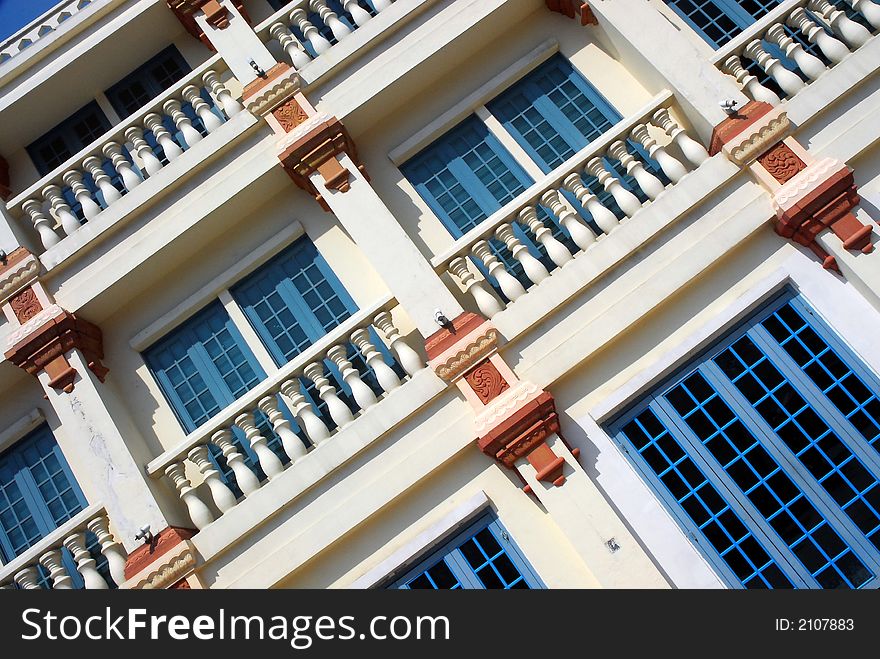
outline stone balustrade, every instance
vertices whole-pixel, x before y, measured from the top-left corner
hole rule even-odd
[[[194,526],[200,530],[296,463],[306,458],[313,449],[332,439],[335,432],[356,422],[358,416],[375,405],[425,366],[423,359],[403,338],[392,320],[390,310],[397,305],[393,299],[386,299],[350,318],[251,391],[190,434],[180,446],[166,452],[148,465],[147,471],[154,478],[165,478],[175,489],[185,505]],[[201,488],[194,487],[193,476],[204,483]]]
[[[70,589],[75,588],[98,589],[108,589],[124,582],[124,569],[127,555],[122,545],[110,532],[107,512],[102,505],[93,505],[78,514],[9,563],[0,568],[0,589]]]
[[[391,5],[393,0],[300,0],[284,7],[257,28],[257,35],[266,43],[277,42],[291,64],[297,71],[331,48]]]
[[[449,250],[433,259],[432,264],[439,274],[450,273],[473,298],[480,312],[490,318],[582,252],[587,252],[600,240],[604,240],[622,222],[630,221],[643,208],[708,158],[707,150],[689,135],[669,114],[672,95],[667,91],[659,95],[640,112],[620,122],[457,241]]]
[[[719,70],[734,77],[747,95],[753,100],[777,105],[784,98],[793,96],[866,43],[880,30],[880,6],[872,0],[791,0],[783,3],[717,52],[714,61]]]
[[[10,212],[35,230],[43,247],[47,250],[78,230],[147,179],[156,175],[199,141],[209,136],[243,108],[221,79],[226,69],[220,57],[214,57],[153,102],[101,137],[9,202]]]
[[[0,43],[0,65],[19,54],[39,40],[59,29],[65,21],[84,10],[89,9],[101,3],[97,0],[68,0],[57,3],[52,9],[35,20],[16,33]]]

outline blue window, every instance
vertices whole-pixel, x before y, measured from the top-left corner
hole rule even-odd
[[[232,288],[232,293],[279,366],[285,364],[357,311],[356,305],[332,270],[310,240],[302,238]]]
[[[184,77],[191,69],[175,47],[169,46],[131,73],[108,89],[105,93],[112,106],[120,117],[126,117],[138,110]]]
[[[712,47],[719,48],[735,37],[741,32],[780,4],[782,0],[665,0],[668,5],[704,38]]]
[[[110,123],[95,101],[91,102],[28,146],[26,148],[40,175],[44,176],[69,159],[98,138],[111,128]]]
[[[543,584],[501,524],[493,515],[486,515],[424,558],[402,578],[396,580],[390,587],[405,589],[529,589],[544,588]]]
[[[786,291],[756,313],[753,317],[611,424],[608,428],[710,562],[731,586],[751,588],[874,588],[880,585],[880,429],[880,382],[802,299]]]

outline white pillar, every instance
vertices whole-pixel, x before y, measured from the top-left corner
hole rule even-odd
[[[229,24],[220,30],[209,25],[203,11],[199,10],[195,15],[196,22],[214,48],[222,57],[235,77],[243,86],[258,79],[258,74],[251,64],[251,60],[263,71],[267,71],[277,64],[274,58],[253,29],[241,15],[232,0],[218,0],[227,11]]]
[[[128,444],[137,445],[143,442],[109,383],[100,383],[88,367],[85,358],[77,348],[66,353],[69,364],[78,372],[71,393],[60,392],[49,386],[50,375],[41,371],[38,379],[43,387],[46,397],[61,425],[61,432],[56,433],[56,438],[89,502],[104,504],[116,536],[129,552],[141,544],[134,536],[147,524],[156,532],[170,525],[159,508],[151,487],[162,488],[158,482],[150,480],[133,456]]]
[[[364,254],[425,338],[441,329],[434,319],[434,311],[439,308],[447,318],[453,319],[463,313],[463,308],[445,285],[367,180],[346,154],[341,159],[342,165],[348,169],[351,187],[346,193],[327,188],[321,174],[317,172],[311,176],[311,181],[330,209]]]

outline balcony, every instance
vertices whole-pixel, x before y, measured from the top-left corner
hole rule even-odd
[[[177,491],[195,527],[202,531],[245,509],[239,520],[253,526],[262,522],[267,505],[278,509],[330,471],[335,445],[343,435],[355,438],[363,448],[424,403],[405,393],[420,389],[412,386],[427,373],[423,359],[404,339],[391,317],[398,303],[389,296],[360,311],[280,369],[276,373],[194,431],[179,445],[147,464],[147,472],[153,479],[164,479]],[[344,402],[325,369],[331,362],[345,384],[351,404]],[[258,459],[252,467],[248,465],[232,434],[237,428]],[[376,329],[384,338],[396,368],[390,367],[375,343]],[[269,445],[269,434],[278,438],[287,460],[283,461]],[[238,535],[220,532],[215,542],[229,543]],[[203,485],[195,488],[188,474],[198,474]],[[371,377],[381,389],[380,393],[366,383]],[[248,507],[246,499],[260,498],[262,502]],[[220,471],[224,466],[233,479],[222,478]],[[199,546],[204,557],[209,559],[210,549]],[[360,354],[356,359],[349,344]],[[279,488],[289,493],[279,496]],[[294,418],[299,432],[292,427]]]
[[[180,179],[255,123],[232,94],[227,84],[237,89],[238,83],[229,75],[223,59],[216,55],[152,102],[103,135],[74,156],[8,202],[9,212],[35,244],[43,247],[43,263],[48,270],[66,260],[79,249],[133,214],[137,209],[155,202],[170,191]]]
[[[74,588],[97,589],[107,589],[124,582],[124,569],[127,555],[121,544],[114,538],[109,529],[109,519],[106,509],[100,505],[93,505],[81,512],[6,565],[0,567],[0,589],[69,589]]]
[[[686,179],[709,158],[705,148],[691,137],[670,115],[673,99],[671,92],[664,91],[637,113],[623,120],[459,239],[445,252],[432,259],[432,265],[440,276],[448,273],[457,280],[483,314],[492,318],[563,269],[568,271],[574,262],[588,262],[595,259],[595,250],[607,250],[621,227],[639,223],[642,212],[653,206],[663,206],[665,220],[670,221],[679,214],[671,212],[668,198],[679,183]],[[570,237],[569,245],[564,244],[539,217],[539,213],[552,214]],[[649,171],[643,159],[645,153],[657,164],[668,184]],[[640,198],[621,181],[625,175],[642,193]],[[533,243],[537,249],[529,249],[520,236]],[[641,150],[627,147],[627,143],[642,146]],[[609,166],[615,160],[620,166]]]
[[[826,0],[790,0],[781,4],[732,41],[717,51],[712,61],[721,71],[734,77],[747,95],[753,100],[778,105],[781,101],[794,96],[869,44],[880,29],[880,7],[871,0],[837,0],[833,3]]]

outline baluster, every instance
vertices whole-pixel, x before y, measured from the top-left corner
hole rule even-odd
[[[72,579],[62,561],[62,552],[58,549],[53,549],[48,551],[39,557],[39,563],[49,572],[49,579],[53,590],[72,589],[73,585]]]
[[[29,217],[34,227],[37,231],[39,235],[44,248],[49,249],[61,240],[53,228],[53,223],[44,212],[42,203],[30,198],[22,204],[22,208]]]
[[[863,46],[872,36],[869,30],[862,25],[851,20],[844,11],[838,9],[827,0],[809,0],[806,6],[807,9],[817,14],[853,49]]]
[[[72,555],[78,570],[83,579],[86,589],[108,589],[109,585],[101,574],[97,570],[96,562],[87,547],[85,532],[80,531],[72,534],[63,540],[64,547],[68,549]]]
[[[351,33],[351,29],[340,20],[335,12],[326,5],[325,0],[310,0],[309,5],[312,11],[318,13],[321,19],[327,27],[329,27],[336,40],[340,41]]]
[[[91,192],[84,183],[82,174],[76,170],[71,170],[62,175],[62,180],[72,191],[76,199],[81,206],[84,217],[88,220],[94,219],[102,210],[101,207],[93,197]]]
[[[136,126],[131,126],[123,132],[125,137],[132,145],[132,147],[143,164],[143,168],[149,176],[157,174],[163,167],[161,161],[156,155],[144,137],[143,130]]]
[[[181,103],[175,99],[169,99],[162,106],[164,112],[170,116],[177,129],[182,133],[185,142],[189,149],[203,138],[199,131],[194,128],[190,120],[182,110]]]
[[[333,46],[308,19],[306,11],[302,9],[294,9],[289,16],[291,23],[297,26],[312,46],[317,55],[324,53]]]
[[[624,213],[630,218],[640,209],[642,205],[638,198],[628,190],[624,188],[620,181],[605,168],[602,158],[594,157],[587,164],[586,169],[587,173],[597,178],[599,182],[606,191],[610,193]]]
[[[280,388],[281,393],[289,400],[291,411],[295,416],[299,424],[312,444],[317,445],[330,436],[329,430],[313,408],[302,392],[301,384],[296,378],[284,381]]]
[[[212,70],[208,70],[203,74],[202,79],[211,94],[221,106],[226,117],[230,119],[242,111],[243,107],[241,103],[231,95],[232,94],[224,83],[220,81],[219,77],[216,72]]]
[[[534,257],[515,235],[511,223],[503,223],[495,229],[495,237],[504,242],[514,258],[521,264],[526,275],[534,284],[538,284],[550,275],[546,268],[538,259]]]
[[[256,424],[252,412],[243,412],[234,419],[233,423],[245,433],[246,439],[256,455],[263,471],[270,480],[283,472],[284,467],[281,461],[272,449],[268,445],[267,440],[262,434]]]
[[[393,0],[372,0],[372,3],[377,13],[382,11],[390,6]]]
[[[850,54],[849,48],[842,42],[830,35],[825,29],[814,22],[803,7],[793,9],[786,22],[788,26],[800,31],[809,42],[817,46],[823,54],[833,63],[838,63]]]
[[[645,194],[652,200],[656,199],[658,195],[664,191],[665,187],[659,179],[645,169],[643,164],[629,153],[625,144],[621,141],[617,141],[610,146],[609,153],[621,163],[625,168],[627,172],[636,182]]]
[[[87,529],[95,535],[100,546],[102,555],[106,558],[111,576],[117,585],[121,585],[126,580],[124,572],[127,554],[121,545],[109,530],[109,520],[105,511],[87,523]]]
[[[471,254],[482,261],[491,276],[495,278],[504,295],[512,302],[526,293],[525,289],[519,281],[512,275],[507,270],[505,266],[492,252],[487,241],[481,240],[475,243],[471,249]]]
[[[141,178],[134,170],[131,163],[124,156],[120,145],[114,142],[109,142],[101,149],[104,156],[110,160],[121,179],[126,190],[130,192],[138,185],[142,182]]]
[[[258,407],[267,417],[281,441],[285,452],[292,462],[305,455],[307,451],[303,442],[292,429],[289,421],[279,407],[277,396],[269,395],[259,400]]]
[[[518,216],[520,224],[527,226],[533,234],[538,242],[543,245],[548,255],[555,265],[561,267],[572,259],[572,255],[568,250],[539,219],[535,207],[529,206],[524,208],[519,212]]]
[[[753,100],[768,103],[775,106],[782,102],[780,97],[774,92],[762,84],[757,77],[749,73],[743,65],[739,56],[732,55],[721,63],[721,71],[734,77],[739,84],[743,87],[745,93]]]
[[[172,482],[179,496],[186,506],[191,520],[197,529],[201,530],[214,521],[214,515],[197,494],[186,476],[183,463],[174,463],[166,466],[165,473]]]
[[[677,183],[687,174],[687,170],[681,162],[669,154],[664,147],[660,146],[651,136],[646,124],[638,124],[630,133],[630,137],[640,143],[648,152],[649,156],[657,162],[664,173],[670,180],[673,184]]]
[[[489,319],[503,309],[503,305],[494,294],[490,292],[485,280],[476,278],[467,265],[467,260],[462,257],[457,257],[449,262],[446,269],[461,281],[467,291],[474,299],[480,312]]]
[[[59,221],[66,235],[70,235],[81,227],[80,221],[73,213],[70,207],[65,199],[59,186],[52,184],[45,187],[42,191],[43,198],[50,202],[50,206],[52,211]]]
[[[765,38],[772,43],[778,45],[789,59],[793,60],[801,71],[809,78],[815,80],[827,70],[825,64],[818,58],[804,50],[803,46],[788,35],[781,24],[776,24],[767,30]]]
[[[200,89],[193,85],[187,85],[181,92],[183,98],[190,103],[193,109],[202,122],[208,133],[213,132],[222,126],[223,122],[215,113],[211,111],[210,105],[202,98]]]
[[[296,70],[300,70],[310,63],[311,59],[301,43],[284,23],[278,22],[271,26],[269,32],[272,37],[277,40],[285,51],[292,64]]]
[[[208,448],[205,444],[194,447],[187,453],[187,457],[199,470],[208,487],[214,502],[222,515],[236,505],[236,497],[223,480],[209,457]]]
[[[104,170],[102,166],[102,160],[95,156],[90,156],[85,159],[82,164],[83,168],[88,171],[99,190],[103,194],[105,208],[121,198],[121,194],[118,189],[114,186],[110,178]]]
[[[609,233],[618,226],[618,219],[611,211],[606,208],[592,191],[584,185],[581,175],[575,172],[569,175],[563,180],[562,184],[565,189],[574,194],[578,201],[588,212],[597,226],[605,233]],[[573,227],[575,223],[580,224],[574,215],[563,203],[559,191],[551,190],[543,194],[540,200],[541,204],[551,209],[554,214],[564,222],[569,221]],[[564,224],[570,231],[578,246],[585,250],[596,242],[596,236],[590,227],[584,226],[585,231],[578,230],[580,235],[576,238],[568,224]]]
[[[340,372],[343,380],[351,390],[352,396],[361,410],[365,410],[377,402],[377,398],[371,388],[361,379],[361,375],[353,366],[347,358],[346,348],[338,345],[328,350],[327,357],[336,365]]]
[[[375,316],[373,323],[384,335],[396,357],[397,361],[408,375],[412,376],[425,367],[425,363],[416,351],[404,340],[399,331],[393,324],[391,314],[384,310]]]
[[[690,163],[695,167],[699,167],[703,162],[709,158],[708,152],[703,145],[690,137],[681,126],[678,125],[670,116],[667,109],[661,108],[654,113],[652,118],[653,122],[664,130],[673,140]]]
[[[367,23],[371,18],[370,13],[358,5],[357,0],[343,0],[343,7],[352,17],[355,23],[359,27]]]
[[[246,497],[260,488],[260,482],[253,470],[248,466],[243,455],[233,441],[234,435],[230,429],[221,429],[212,434],[211,443],[221,450],[228,466],[232,471],[239,488]]]
[[[773,78],[782,90],[789,96],[793,96],[805,86],[803,80],[796,74],[784,67],[781,62],[770,55],[764,48],[761,39],[755,39],[744,47],[742,55],[756,62],[760,68]]]
[[[313,382],[318,391],[319,397],[327,404],[328,413],[339,428],[354,420],[350,408],[338,397],[335,387],[331,385],[329,380],[324,374],[323,364],[320,362],[314,362],[304,367],[303,372],[304,376]]]
[[[876,29],[880,29],[880,7],[871,0],[846,0],[846,2],[858,12]]]
[[[372,369],[381,388],[388,393],[400,386],[401,382],[399,378],[392,368],[386,363],[382,355],[372,342],[368,330],[364,329],[358,329],[352,333],[350,340],[359,350],[363,356],[366,363]]]
[[[42,587],[39,585],[40,575],[38,569],[33,566],[28,566],[16,573],[13,577],[16,584],[23,589],[39,589]]]
[[[183,150],[165,127],[161,116],[152,112],[144,117],[144,126],[153,133],[155,139],[162,149],[166,157],[169,162],[183,154]]]

